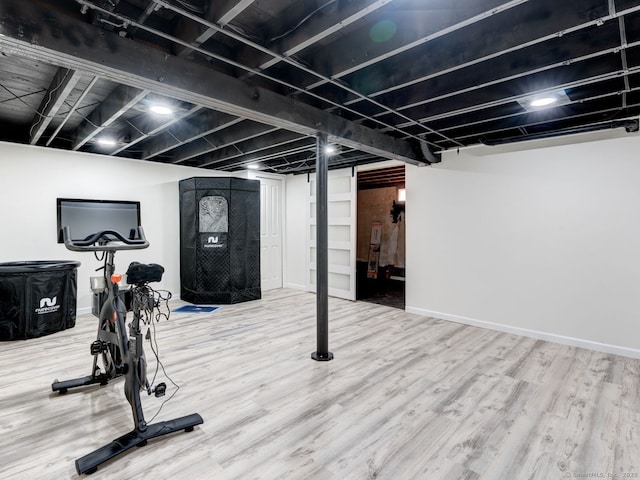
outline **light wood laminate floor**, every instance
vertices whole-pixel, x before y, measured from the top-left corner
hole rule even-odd
[[[322,364],[308,358],[315,347],[315,295],[286,289],[266,292],[262,300],[227,306],[212,314],[173,314],[156,326],[160,352],[166,370],[181,387],[155,418],[163,420],[198,412],[205,422],[190,433],[181,432],[151,442],[101,466],[91,479],[465,479],[522,479],[637,478],[640,466],[640,361],[422,317],[379,305],[330,299],[330,348],[336,359]],[[132,422],[121,379],[103,387],[94,386],[60,395],[50,391],[50,381],[90,374],[89,343],[95,338],[96,318],[82,314],[73,329],[32,340],[0,343],[0,479],[76,479],[74,460],[131,430]],[[145,415],[149,420],[163,400],[144,395]],[[152,367],[151,352],[147,343],[144,347]]]

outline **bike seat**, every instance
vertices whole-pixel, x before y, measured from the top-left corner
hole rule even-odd
[[[153,282],[157,282],[161,281],[164,272],[164,268],[157,264],[144,264],[137,262],[132,262],[129,266],[126,273],[127,279],[127,284],[134,285],[138,285]]]

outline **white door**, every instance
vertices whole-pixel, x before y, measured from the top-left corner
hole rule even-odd
[[[328,201],[327,209],[328,223],[328,290],[329,295],[355,301],[356,215],[357,185],[355,176],[350,168],[339,170],[328,171],[327,193]],[[316,291],[316,233],[317,229],[316,214],[316,179],[314,174],[309,176],[307,203],[307,210],[308,214],[306,256],[307,272],[306,287],[308,291]]]
[[[261,287],[263,291],[282,288],[283,284],[282,267],[283,244],[282,239],[283,197],[284,191],[282,178],[278,176],[251,172],[248,178],[260,180],[260,200],[261,241],[260,245],[261,251]]]

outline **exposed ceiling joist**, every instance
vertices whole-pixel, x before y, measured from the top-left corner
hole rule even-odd
[[[254,138],[246,141],[238,142],[232,146],[214,151],[207,155],[204,155],[198,159],[197,166],[211,168],[217,168],[217,165],[221,165],[223,161],[228,160],[235,162],[237,157],[260,154],[260,159],[273,154],[271,152],[279,150],[281,147],[286,145],[286,150],[289,150],[289,144],[293,142],[299,141],[300,138],[304,138],[305,143],[310,142],[315,145],[315,140],[309,137],[301,137],[296,133],[284,130],[281,130],[272,134]]]
[[[255,0],[222,0],[215,2],[211,5],[213,19],[216,23],[222,26],[226,25],[232,21],[239,15],[255,2]]]
[[[300,173],[314,169],[314,137],[328,132],[330,141],[341,145],[340,153],[329,160],[330,168],[365,164],[391,158],[420,163],[437,162],[442,150],[481,143],[517,140],[631,125],[640,113],[640,0],[309,0],[115,0],[3,0],[0,4],[0,140],[39,143],[48,134],[47,146],[229,171],[252,167],[275,173]],[[116,147],[98,149],[92,140],[102,130],[120,141]],[[156,99],[176,108],[166,118],[154,117],[149,108]],[[82,77],[65,93],[59,84],[64,71],[82,72]],[[540,95],[556,97],[553,106],[533,109],[529,102]],[[140,102],[119,92],[139,92]],[[619,127],[611,135],[623,135]]]
[[[244,45],[254,48],[258,51],[271,56],[275,59],[285,63],[314,77],[319,77],[334,86],[367,101],[391,114],[396,115],[412,123],[425,133],[431,133],[443,139],[459,146],[464,146],[454,139],[449,138],[423,123],[414,121],[400,112],[391,109],[359,92],[343,82],[339,82],[320,73],[307,66],[303,63],[289,56],[284,55],[260,44],[255,41],[237,33],[223,29],[216,25],[185,10],[163,0],[154,0],[158,4],[198,23],[220,32]],[[282,80],[262,74],[261,70],[249,66],[243,65],[242,68],[251,72],[259,74],[270,80],[290,87],[294,90],[304,91],[294,85]],[[323,101],[327,101],[337,107],[341,106],[340,102],[321,97],[314,93],[307,91],[306,93]],[[394,126],[367,116],[365,117],[394,131]],[[238,62],[226,59],[225,63],[242,65]],[[353,148],[359,148],[354,144],[340,142]],[[86,5],[89,0],[75,0]],[[359,114],[356,110],[348,109],[350,113]],[[415,141],[425,141],[416,136]],[[413,160],[401,159],[412,164]],[[374,154],[389,158],[378,152]],[[342,107],[346,109],[346,104],[342,103]],[[529,0],[514,0],[521,2]],[[329,109],[323,111],[329,114]],[[254,89],[261,89],[257,85]]]
[[[117,88],[101,105],[92,112],[78,128],[75,133],[72,150],[78,150],[84,145],[109,126],[119,118],[133,106],[142,100],[150,91],[122,85]]]
[[[204,108],[199,105],[195,105],[190,108],[161,119],[155,118],[151,119],[147,116],[142,116],[131,121],[128,128],[124,131],[120,132],[119,137],[125,139],[120,146],[108,153],[111,155],[115,155],[130,148],[135,145],[166,130],[172,126],[181,122],[186,118],[195,114]]]
[[[592,18],[594,14],[594,3],[598,0],[588,0],[581,9],[576,9],[574,5],[548,0],[541,0],[547,3],[545,9],[550,13],[545,17],[533,15],[533,10],[541,6],[533,2],[522,6],[521,10],[509,17],[510,29],[490,28],[484,25],[476,32],[470,32],[481,41],[469,42],[462,37],[453,36],[442,39],[436,48],[452,52],[451,55],[434,57],[429,63],[417,63],[406,68],[398,68],[409,58],[405,55],[396,56],[380,67],[394,72],[393,82],[386,81],[374,74],[376,70],[359,73],[348,79],[355,85],[364,84],[369,96],[376,97],[396,91],[442,76],[478,65],[504,55],[565,36],[571,33],[594,26],[599,21]],[[603,7],[595,15],[608,14],[601,1]],[[361,101],[358,98],[346,103],[351,104]],[[523,23],[527,23],[527,29],[518,28]]]
[[[193,158],[198,157],[207,153],[233,145],[240,141],[246,140],[276,131],[279,128],[250,121],[244,121],[239,123],[232,128],[226,129],[216,133],[205,136],[191,143],[180,150],[173,160],[174,163],[182,163]]]
[[[94,76],[91,79],[78,97],[73,104],[69,106],[69,109],[62,120],[58,126],[54,131],[49,137],[46,143],[46,146],[49,146],[66,124],[74,113],[75,113],[78,107],[84,100],[91,90],[99,80],[99,77]]]
[[[190,118],[187,121],[176,124],[167,129],[160,135],[155,136],[152,140],[146,143],[143,150],[141,158],[147,160],[213,133],[232,126],[242,121],[239,117],[209,110],[205,110]]]
[[[97,35],[94,27],[35,5],[13,0],[2,2],[2,35],[0,39],[0,50],[12,54],[22,53],[37,59],[69,68],[79,69],[142,90],[151,90],[187,102],[201,105],[234,115],[309,135],[326,133],[332,141],[386,158],[398,159],[415,164],[424,164],[424,159],[417,148],[406,140],[396,139],[348,120],[261,88],[248,85],[237,79],[207,68],[131,42],[109,32]],[[56,29],[75,32],[74,38],[54,34]],[[41,29],[44,22],[57,28]]]
[[[222,1],[214,2],[206,12],[204,18],[221,26],[225,26],[252,4],[256,0],[226,0]],[[211,37],[217,33],[217,29],[207,28],[191,23],[185,23],[187,30],[185,40],[193,46],[197,47],[208,41]],[[176,53],[179,57],[184,57],[194,50],[183,46],[177,46]],[[154,2],[155,7],[159,8],[159,5]]]
[[[68,96],[82,76],[82,73],[64,68],[59,68],[37,111],[31,126],[29,143],[33,145],[37,143]]]
[[[344,40],[345,48],[318,52],[313,58],[313,67],[331,78],[338,79],[354,73],[400,54],[411,51],[419,46],[467,27],[487,18],[518,6],[530,0],[513,0],[505,2],[494,0],[476,0],[462,9],[437,10],[429,11],[428,22],[426,16],[412,19],[411,28],[402,28],[388,41],[372,43],[368,41],[371,33],[369,28],[363,28],[355,32]],[[313,89],[327,82],[320,80],[308,85],[307,89]],[[366,50],[356,48],[356,45],[369,44]],[[392,13],[389,17],[394,18]]]
[[[266,148],[251,150],[250,142],[243,142],[242,146],[250,148],[242,151],[245,153],[238,152],[238,155],[222,155],[218,161],[208,160],[205,166],[217,169],[228,169],[236,167],[245,167],[250,164],[255,163],[266,163],[271,164],[272,160],[308,152],[314,153],[316,148],[316,142],[314,138],[310,137],[304,137],[304,138],[291,142]]]
[[[294,55],[337,32],[387,4],[393,0],[368,0],[364,2],[349,2],[343,8],[335,7],[329,15],[312,16],[304,26],[294,30],[289,34],[283,34],[281,38],[267,42],[270,50],[280,53],[286,57]],[[261,70],[269,68],[280,62],[280,58],[273,58],[247,46],[238,56],[238,60]],[[334,6],[334,2],[328,2],[323,6],[317,7],[313,13],[329,9],[329,6]]]

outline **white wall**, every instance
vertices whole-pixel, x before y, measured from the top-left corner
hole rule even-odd
[[[640,137],[496,154],[489,147],[445,153],[442,164],[424,168],[407,166],[407,285],[406,302],[408,311],[626,355],[640,357],[640,164]]]
[[[117,252],[116,257],[116,268],[123,273],[131,261],[159,263],[165,267],[165,275],[159,287],[169,290],[179,299],[180,288],[179,257],[179,213],[178,180],[195,176],[228,175],[224,173],[187,167],[124,159],[0,142],[0,204],[2,208],[0,216],[0,262],[69,259],[83,262],[78,271],[78,309],[85,310],[92,306],[88,279],[100,265],[90,253],[79,253],[66,250],[63,244],[56,244],[56,201],[57,197],[97,199],[134,200],[141,202],[142,223],[151,246],[145,250]]]

